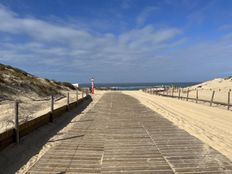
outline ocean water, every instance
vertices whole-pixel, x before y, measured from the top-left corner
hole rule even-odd
[[[95,87],[98,88],[116,89],[119,90],[137,90],[147,88],[153,87],[166,86],[186,87],[190,86],[201,83],[199,82],[175,82],[173,83],[169,82],[167,83],[95,83]],[[86,83],[84,84],[80,84],[80,87],[91,87],[91,83],[87,84]]]

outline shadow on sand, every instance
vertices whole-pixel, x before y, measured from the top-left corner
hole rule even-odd
[[[62,116],[54,120],[54,122],[52,123],[47,124],[36,130],[26,136],[22,137],[19,145],[13,144],[12,144],[0,152],[0,173],[3,174],[13,174],[17,171],[30,160],[30,158],[34,156],[39,153],[43,146],[48,142],[50,138],[60,133],[58,133],[58,132],[70,123],[72,119],[78,115],[91,103],[92,99],[93,98],[89,97],[87,99],[82,102],[82,103],[72,110],[63,114]]]

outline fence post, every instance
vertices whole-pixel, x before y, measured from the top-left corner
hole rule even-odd
[[[50,118],[50,122],[53,122],[53,118],[54,104],[54,97],[55,96],[51,95],[51,105]]]
[[[174,87],[172,87],[172,98],[174,95]]]
[[[69,92],[67,92],[67,110],[69,110]]]
[[[181,88],[181,94],[183,95],[180,96],[181,100],[183,99],[184,95],[184,90],[185,89]]]
[[[215,90],[214,92],[213,90],[212,95],[210,103],[210,106],[212,106],[215,93]]]
[[[180,93],[181,91],[179,87],[178,95],[178,99],[180,99]]]
[[[78,89],[76,92],[76,103],[78,103]]]
[[[189,94],[189,87],[187,90],[187,100],[188,102]]]
[[[15,141],[18,145],[19,143],[19,102],[17,101],[15,101]]]
[[[88,90],[85,91],[85,96],[89,95],[88,94]]]
[[[227,109],[230,110],[230,98],[231,88],[228,93],[228,104]]]
[[[196,89],[196,103],[198,103],[198,89]]]

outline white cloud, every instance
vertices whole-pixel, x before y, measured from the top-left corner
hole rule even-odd
[[[84,30],[78,29],[72,25],[62,26],[54,23],[33,18],[23,18],[3,7],[0,7],[0,18],[1,24],[0,31],[6,33],[13,35],[12,38],[16,35],[27,35],[32,40],[28,43],[19,43],[12,41],[10,43],[6,42],[0,46],[5,51],[0,51],[0,56],[5,59],[11,57],[13,60],[17,57],[23,56],[31,58],[32,57],[39,57],[44,62],[50,62],[46,59],[54,59],[54,63],[59,62],[58,60],[69,59],[69,62],[76,62],[86,64],[97,62],[108,63],[129,62],[132,60],[140,59],[146,55],[151,55],[151,52],[156,51],[162,47],[166,47],[164,43],[168,43],[172,39],[179,34],[180,30],[173,28],[169,28],[162,30],[157,30],[150,25],[140,29],[135,29],[118,35],[112,34],[114,33],[99,34],[94,35]],[[12,54],[16,54],[15,58]],[[91,59],[91,63],[87,61]],[[73,66],[77,66],[75,63]]]
[[[38,19],[30,18],[21,18],[16,14],[2,6],[0,6],[0,18],[1,24],[0,31],[8,33],[17,34],[23,33],[29,35],[35,39],[39,40],[48,41],[66,41],[70,39],[76,38],[80,38],[86,40],[90,39],[90,34],[84,31],[83,31],[69,27],[65,27],[63,26],[57,25],[44,21]]]
[[[204,74],[203,70],[210,71],[209,73],[213,74],[225,72],[231,72],[231,68],[227,66],[231,63],[231,44],[231,33],[219,41],[213,41],[209,43],[204,43],[182,47],[186,41],[186,38],[180,38],[182,30],[173,27],[158,29],[150,25],[117,34],[113,33],[90,33],[91,30],[81,28],[75,24],[69,23],[66,25],[38,19],[30,17],[22,17],[0,5],[0,18],[1,24],[0,31],[0,35],[4,35],[4,39],[0,38],[0,61],[8,63],[28,65],[32,69],[32,73],[41,70],[41,76],[44,70],[49,77],[52,74],[51,78],[65,78],[60,80],[65,80],[71,74],[77,74],[83,81],[93,75],[98,76],[98,81],[108,81],[113,77],[115,81],[123,81],[123,79],[128,79],[131,75],[131,81],[136,81],[137,77],[161,82],[161,78],[171,81],[176,78],[176,80],[185,80],[190,76],[194,81],[195,75]],[[190,71],[192,68],[202,67],[199,71]],[[221,60],[223,63],[219,65],[214,64]],[[24,38],[23,41],[18,41],[18,37]],[[61,76],[58,72],[62,72],[64,76]],[[133,76],[128,72],[134,72]]]

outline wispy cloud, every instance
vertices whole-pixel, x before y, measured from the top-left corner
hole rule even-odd
[[[217,1],[213,0],[211,1],[205,1],[205,3],[198,5],[200,4],[194,3],[196,4],[191,7],[195,7],[195,11],[194,9],[188,16],[187,14],[187,18],[189,21],[189,25],[200,25],[204,23],[208,18],[209,20],[209,16],[211,12],[213,14],[212,10],[212,6],[215,6],[217,3]],[[188,4],[190,4],[189,2]]]
[[[99,81],[107,82],[118,81],[137,81],[143,79],[151,81],[182,81],[187,79],[196,80],[201,80],[231,71],[232,39],[232,33],[229,32],[220,39],[208,42],[202,41],[201,43],[189,44],[186,35],[183,35],[183,29],[181,28],[167,26],[157,28],[152,25],[145,25],[147,18],[158,10],[155,6],[147,8],[138,16],[137,20],[139,27],[128,29],[122,32],[99,32],[93,28],[87,22],[82,24],[71,20],[67,22],[62,22],[50,20],[43,20],[33,17],[23,17],[3,6],[0,6],[0,61],[11,64],[18,64],[26,68],[33,73],[53,78],[61,78],[58,80],[77,80],[86,81],[89,77],[96,76]]]
[[[0,32],[6,33],[9,37],[22,36],[29,38],[25,43],[19,43],[16,41],[5,41],[0,44],[0,60],[6,60],[14,62],[21,62],[33,64],[38,64],[36,63],[57,67],[68,67],[75,72],[77,68],[81,70],[88,68],[93,68],[95,72],[101,70],[108,71],[112,71],[110,67],[118,68],[122,69],[129,66],[134,66],[134,62],[140,61],[145,57],[152,58],[162,50],[166,48],[175,41],[173,40],[181,31],[176,28],[168,28],[161,30],[157,30],[152,26],[146,26],[140,29],[135,29],[116,35],[112,33],[100,34],[101,33],[94,34],[79,28],[78,26],[67,24],[65,27],[59,24],[55,24],[49,21],[44,21],[30,17],[23,18],[14,13],[6,8],[1,6],[0,9],[0,19],[1,23]]]
[[[138,15],[137,20],[137,25],[141,26],[142,24],[143,26],[147,18],[153,14],[158,10],[159,10],[159,7],[155,6],[151,6],[144,8],[142,12]]]
[[[65,27],[57,25],[44,21],[36,19],[30,18],[21,18],[16,14],[3,7],[0,7],[0,18],[1,24],[0,31],[13,34],[25,34],[29,35],[35,39],[37,40],[50,41],[64,41],[74,38],[88,39],[90,36],[87,32],[79,30],[69,27]]]

